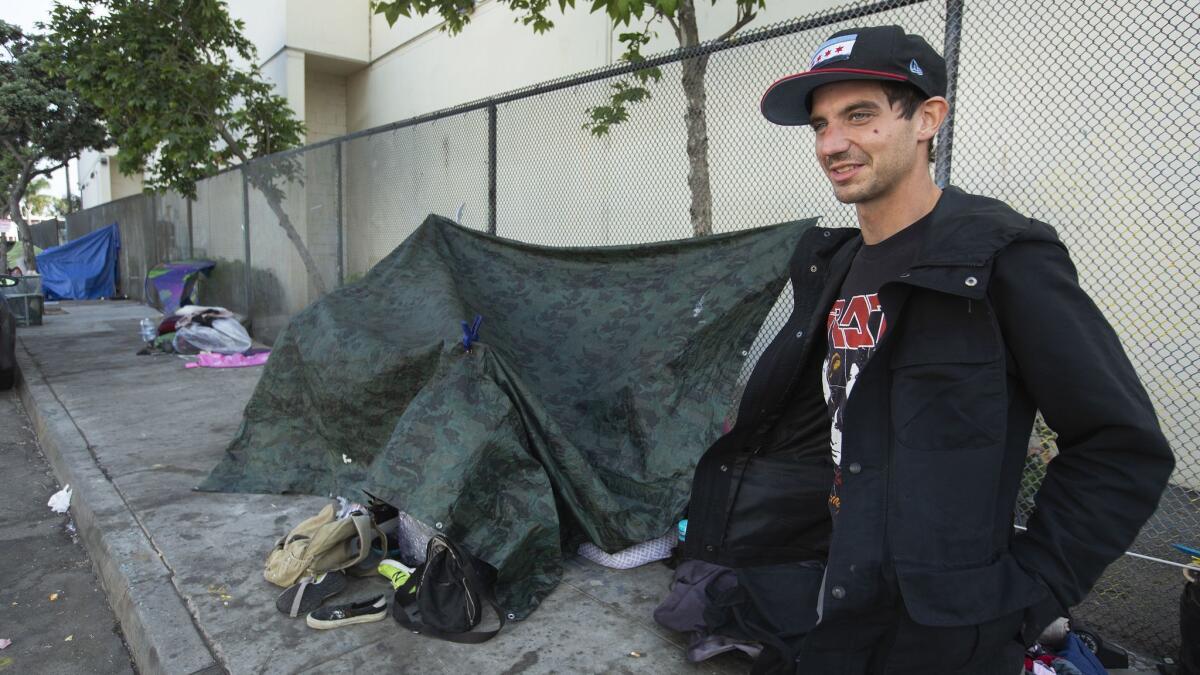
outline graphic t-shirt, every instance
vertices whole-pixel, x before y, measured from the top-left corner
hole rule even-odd
[[[886,309],[877,297],[880,286],[893,279],[910,267],[916,254],[919,235],[931,215],[927,215],[901,231],[876,244],[862,246],[853,261],[836,300],[830,310],[827,319],[827,354],[823,367],[824,394],[831,420],[831,449],[835,472],[829,499],[830,512],[836,516],[841,506],[839,491],[842,482],[841,465],[845,407],[858,377],[887,331]]]

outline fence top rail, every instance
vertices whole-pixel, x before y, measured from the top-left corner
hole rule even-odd
[[[94,208],[113,207],[118,207],[122,205],[126,202],[131,202],[142,199],[157,197],[157,192],[152,190],[144,190],[142,192],[111,200],[87,209],[79,209],[65,215],[63,219],[69,219]]]

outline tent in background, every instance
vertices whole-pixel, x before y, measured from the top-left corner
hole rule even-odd
[[[37,256],[37,264],[43,279],[43,288],[47,300],[70,299],[96,299],[110,297],[116,294],[116,272],[120,242],[118,227],[115,223],[59,246],[48,249]]]
[[[209,276],[216,263],[208,260],[185,260],[160,263],[147,272],[144,296],[148,304],[167,314],[172,314],[183,305],[192,304],[200,304],[199,290],[202,279]]]

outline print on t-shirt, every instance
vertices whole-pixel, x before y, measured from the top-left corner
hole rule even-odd
[[[834,464],[840,466],[841,460],[841,440],[845,402],[850,395],[858,376],[886,331],[886,320],[876,293],[866,295],[855,295],[848,299],[838,299],[832,307],[827,320],[827,338],[830,349],[824,365],[825,396],[832,421],[831,449]]]
[[[876,292],[838,299],[832,307],[827,319],[827,341],[829,349],[823,368],[823,387],[831,419],[831,449],[835,470],[834,483],[829,500],[830,509],[835,515],[840,508],[841,463],[845,405],[861,372],[887,329],[887,323]]]

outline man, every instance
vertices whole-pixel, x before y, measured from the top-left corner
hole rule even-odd
[[[1048,624],[1082,599],[1108,564],[1123,553],[1154,509],[1174,465],[1154,411],[1112,329],[1080,287],[1065,248],[1049,226],[1020,215],[1000,201],[935,186],[929,174],[933,140],[947,114],[945,61],[922,39],[886,25],[840,31],[816,49],[807,70],[774,83],[760,103],[765,117],[776,124],[812,126],[817,159],[839,201],[856,205],[859,230],[809,230],[792,260],[794,313],[759,361],[744,393],[735,427],[707,451],[696,468],[685,555],[743,571],[825,557],[815,627],[788,653],[800,673],[1018,673],[1024,650]],[[1036,410],[1058,434],[1059,454],[1050,464],[1026,533],[1015,536],[1012,515]],[[776,585],[785,596],[794,584]]]

